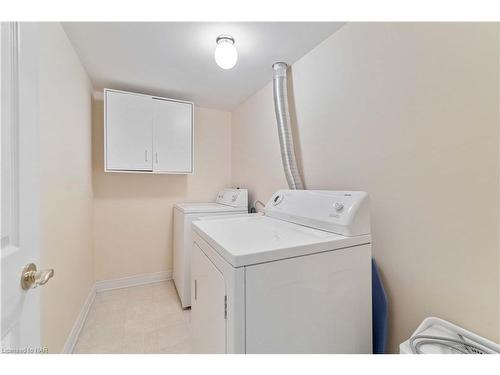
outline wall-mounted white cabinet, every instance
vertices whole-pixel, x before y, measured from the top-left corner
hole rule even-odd
[[[105,107],[105,172],[127,172],[184,174],[193,173],[193,103],[158,97],[115,90],[104,89]]]

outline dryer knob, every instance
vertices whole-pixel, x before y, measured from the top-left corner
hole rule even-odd
[[[283,194],[279,194],[277,195],[276,195],[272,202],[273,205],[275,206],[279,204],[280,204],[284,197]]]

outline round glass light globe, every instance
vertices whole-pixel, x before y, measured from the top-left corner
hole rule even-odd
[[[234,67],[238,59],[238,55],[235,47],[232,41],[224,39],[219,40],[215,50],[215,55],[214,55],[216,63],[223,69],[230,69]]]

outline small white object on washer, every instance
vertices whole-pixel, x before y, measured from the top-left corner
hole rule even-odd
[[[192,287],[192,311],[191,315],[194,351],[201,353],[372,353],[371,294],[371,245],[368,197],[365,192],[346,192],[291,190],[280,190],[274,194],[266,205],[265,214],[197,221],[193,222]]]
[[[248,193],[247,189],[225,189],[218,193],[215,202],[203,203],[180,203],[174,205],[174,231],[173,254],[173,278],[181,303],[182,309],[191,306],[191,292],[190,288],[191,266],[192,237],[191,232],[191,222],[202,216],[213,215],[224,215],[248,213]]]

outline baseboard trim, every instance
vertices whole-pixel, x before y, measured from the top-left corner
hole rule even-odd
[[[96,290],[95,285],[92,285],[91,289],[73,326],[67,339],[62,351],[63,354],[69,354],[73,353],[74,348],[88,315],[90,309],[94,301],[96,294]]]
[[[96,294],[101,292],[118,289],[155,283],[170,280],[172,279],[172,271],[166,271],[160,272],[137,275],[127,277],[100,281],[96,282],[92,287],[76,320],[63,348],[62,353],[65,354],[71,354],[73,351],[86,320],[90,309],[95,300]]]
[[[99,292],[136,286],[170,280],[172,279],[172,271],[162,271],[164,272],[159,272],[147,274],[136,275],[128,277],[99,281],[95,283],[96,292],[100,293]]]

